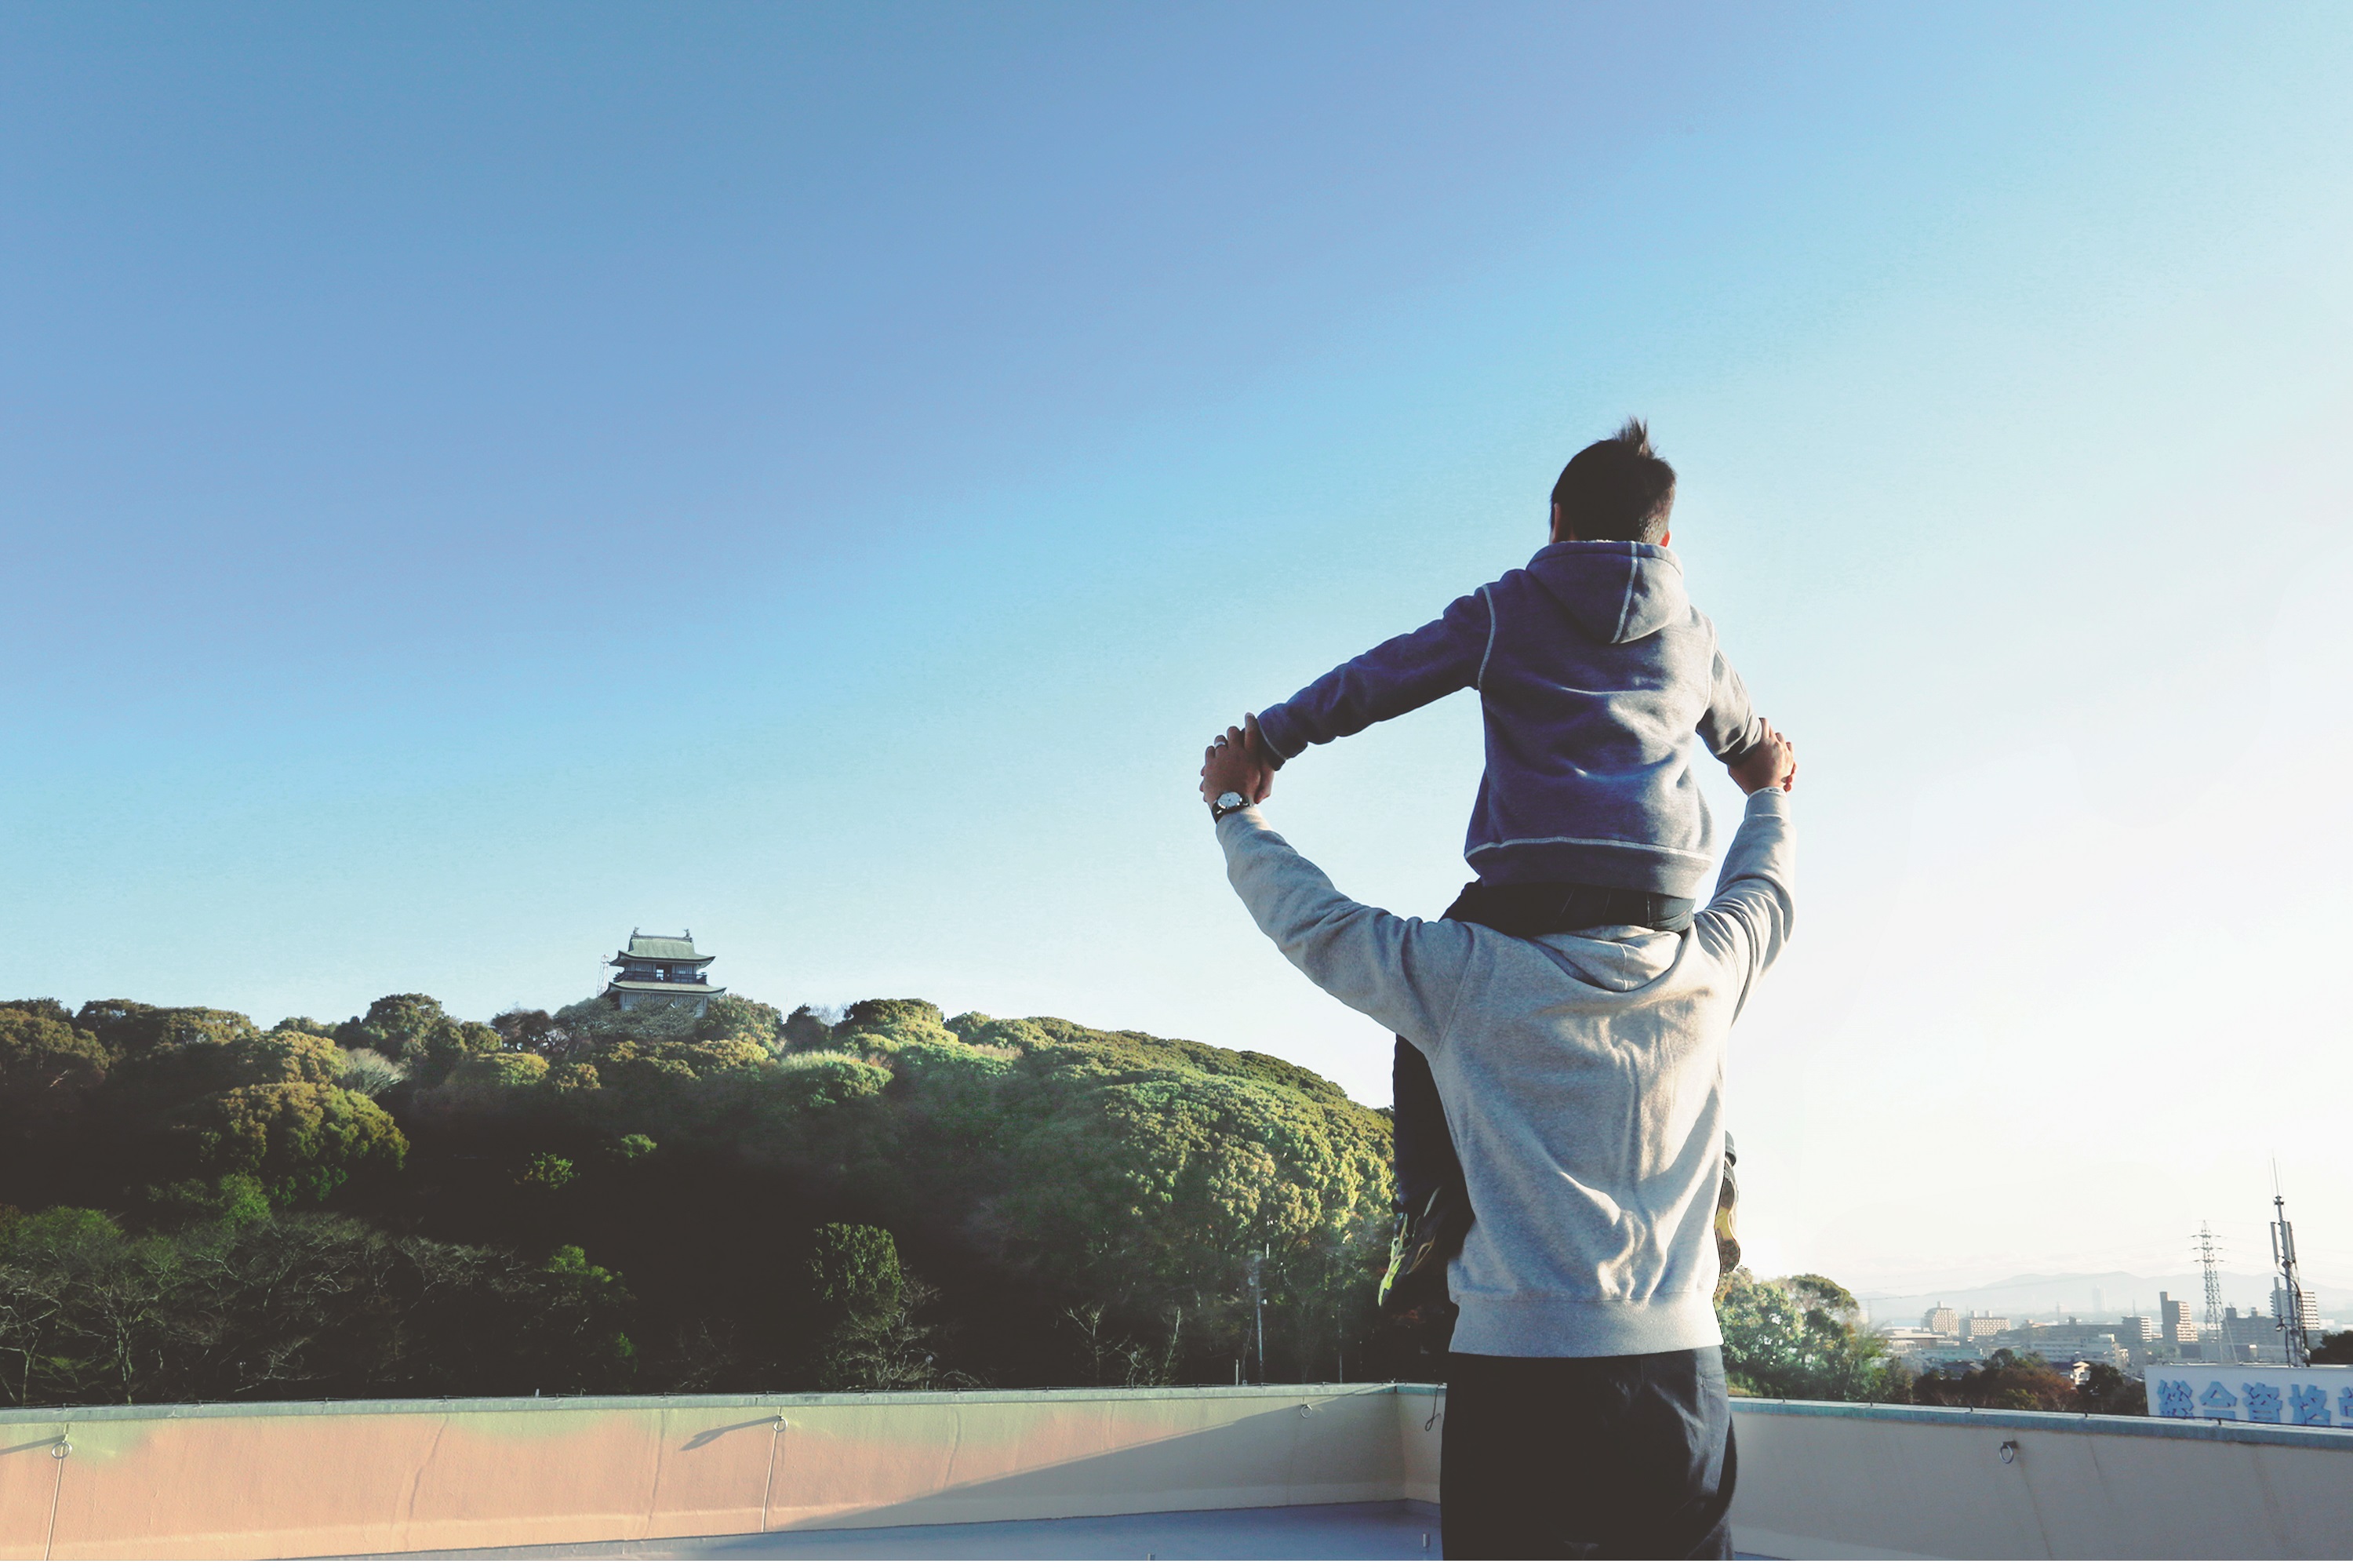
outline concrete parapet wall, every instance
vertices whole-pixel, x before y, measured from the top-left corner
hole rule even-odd
[[[24,1559],[284,1557],[657,1540],[806,1529],[961,1523],[1322,1503],[1437,1499],[1443,1393],[1424,1384],[642,1399],[500,1400],[0,1412],[0,1556]],[[2353,1552],[2353,1431],[1741,1399],[1735,1402],[1741,1468],[1732,1521],[1741,1551],[1788,1557],[2116,1558],[2340,1557]]]
[[[1788,1558],[2116,1559],[2339,1558],[2353,1554],[2353,1432],[2111,1417],[1736,1399],[1740,1469],[1732,1520],[1739,1551]]]
[[[945,1523],[1388,1499],[1409,1496],[1408,1471],[1434,1498],[1437,1431],[1420,1433],[1390,1384],[704,1398],[374,1402],[0,1413],[0,1554],[23,1559],[287,1557],[702,1536],[805,1528]],[[1429,1453],[1408,1465],[1409,1434]]]

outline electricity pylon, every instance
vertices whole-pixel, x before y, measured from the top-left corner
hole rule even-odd
[[[2219,1266],[2221,1259],[2221,1239],[2211,1231],[2211,1226],[2201,1224],[2201,1230],[2193,1236],[2203,1275],[2205,1299],[2205,1331],[2218,1348],[2215,1353],[2220,1363],[2235,1362],[2235,1351],[2227,1341],[2223,1330],[2223,1305]]]

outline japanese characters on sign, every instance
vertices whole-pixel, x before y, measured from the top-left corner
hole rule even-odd
[[[2146,1370],[2149,1414],[2158,1417],[2290,1425],[2353,1428],[2353,1367],[2295,1368],[2273,1365],[2251,1366],[2152,1366]]]

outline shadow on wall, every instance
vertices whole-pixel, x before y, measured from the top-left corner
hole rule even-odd
[[[766,1529],[788,1529],[798,1523],[852,1528],[1397,1499],[1404,1496],[1400,1428],[1394,1393],[1387,1388],[1321,1397],[1311,1395],[1205,1428],[1180,1411],[1114,1405],[1059,1407],[1033,1426],[1012,1453],[972,1427],[987,1425],[986,1407],[945,1406],[956,1427],[943,1454],[931,1444],[872,1443],[798,1422],[782,1435]],[[968,1445],[989,1451],[971,1457],[992,1474],[965,1482],[955,1478]],[[842,1499],[867,1489],[894,1499],[845,1510]],[[1042,1455],[1083,1450],[1083,1457],[1026,1464],[1020,1446]],[[1139,1414],[1173,1429],[1140,1436],[1134,1428]]]

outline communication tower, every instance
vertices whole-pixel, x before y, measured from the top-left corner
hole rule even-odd
[[[2201,1224],[2201,1230],[2193,1236],[2203,1276],[2205,1304],[2204,1332],[2209,1340],[2217,1347],[2214,1354],[2223,1363],[2235,1362],[2235,1350],[2228,1343],[2224,1333],[2222,1296],[2220,1274],[2221,1239],[2212,1233],[2210,1225]]]
[[[2291,1224],[2284,1217],[2284,1203],[2274,1164],[2274,1197],[2275,1217],[2271,1226],[2273,1253],[2282,1288],[2274,1300],[2281,1308],[2276,1324],[2283,1333],[2286,1362],[2294,1368],[2309,1365],[2309,1332]]]

